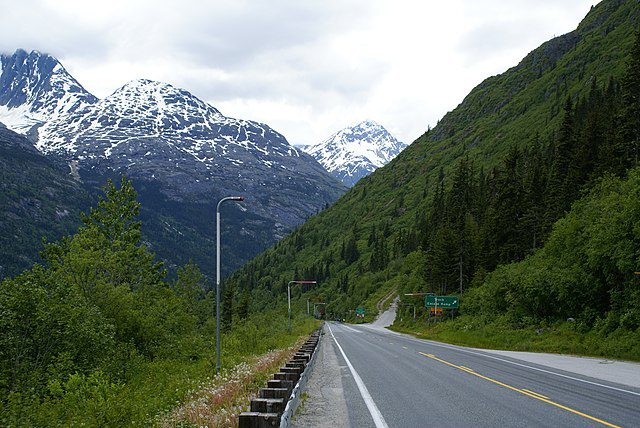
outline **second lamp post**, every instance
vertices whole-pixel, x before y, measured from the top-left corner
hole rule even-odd
[[[314,284],[318,283],[316,281],[300,280],[292,280],[294,281],[289,281],[287,289],[288,297],[288,327],[289,333],[291,330],[291,303],[290,288],[292,284]]]

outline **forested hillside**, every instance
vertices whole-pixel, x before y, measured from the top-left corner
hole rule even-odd
[[[282,290],[288,280],[299,277],[319,279],[321,285],[315,293],[329,303],[327,312],[341,315],[362,304],[379,290],[426,291],[457,293],[482,284],[486,275],[500,265],[525,258],[545,243],[555,222],[564,216],[574,202],[606,173],[621,176],[636,163],[638,120],[638,43],[635,35],[639,14],[637,1],[603,1],[591,10],[576,31],[549,41],[528,55],[519,65],[478,85],[457,108],[386,166],[360,182],[333,206],[316,216],[233,275],[227,288],[252,288],[256,296]]]
[[[70,233],[76,229],[79,224],[79,212],[90,205],[90,196],[80,183],[70,175],[69,167],[63,162],[44,156],[35,149],[30,141],[0,125],[0,278],[16,275],[23,270],[31,266],[36,259],[33,249],[42,247],[41,240],[45,238],[51,240]]]
[[[484,283],[464,294],[463,313],[467,316],[459,321],[479,326],[492,322],[517,326],[536,325],[543,321],[571,320],[576,331],[584,333],[592,330],[604,339],[613,333],[612,339],[586,350],[600,354],[638,359],[640,355],[638,332],[640,325],[640,293],[637,273],[640,260],[640,169],[634,168],[625,180],[610,175],[599,181],[584,198],[575,203],[567,216],[557,222],[544,247],[521,262],[501,266],[488,275]]]

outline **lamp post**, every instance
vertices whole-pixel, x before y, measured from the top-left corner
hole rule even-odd
[[[288,297],[288,327],[289,333],[291,330],[291,305],[290,288],[292,284],[317,284],[317,281],[299,280],[288,281],[287,291]]]
[[[317,315],[317,312],[316,307],[322,305],[326,305],[326,303],[324,302],[316,302],[318,303],[314,303],[314,317],[318,316]]]
[[[243,201],[245,197],[235,196],[221,198],[217,204],[216,213],[216,288],[216,373],[219,374],[221,367],[220,333],[220,254],[221,250],[220,245],[220,205],[226,201]]]

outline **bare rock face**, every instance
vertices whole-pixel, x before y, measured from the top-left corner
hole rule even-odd
[[[347,189],[309,155],[289,144],[285,137],[264,124],[226,117],[215,108],[186,91],[165,83],[142,79],[129,82],[101,101],[90,94],[50,55],[19,50],[11,56],[2,56],[2,71],[0,75],[0,120],[10,129],[29,136],[40,153],[65,159],[88,187],[98,187],[109,177],[116,178],[123,174],[133,179],[143,205],[143,217],[150,246],[169,261],[179,263],[191,258],[208,268],[213,266],[214,215],[215,203],[223,196],[239,194],[247,197],[243,207],[228,207],[226,229],[230,235],[225,239],[229,268],[236,267],[273,243],[307,218],[338,198]],[[175,255],[176,245],[183,251]]]

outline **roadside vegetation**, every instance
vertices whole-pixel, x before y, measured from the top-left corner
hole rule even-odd
[[[48,426],[55,425],[112,426],[147,425],[178,406],[202,385],[210,383],[215,371],[215,325],[213,292],[206,287],[203,276],[195,265],[189,264],[178,270],[177,278],[168,278],[162,265],[141,241],[140,224],[137,218],[139,209],[132,183],[123,178],[120,188],[109,182],[97,206],[82,218],[83,224],[75,235],[47,244],[42,255],[44,262],[0,284],[0,426]],[[247,296],[235,303],[227,299],[225,306],[222,364],[224,371],[272,350],[289,348],[301,335],[310,334],[317,324],[308,317],[295,317],[292,332],[287,331],[285,309],[274,304],[267,310],[254,310]]]
[[[489,234],[474,234],[486,219],[475,212],[473,200],[483,193],[481,179],[466,180],[466,165],[462,162],[451,189],[435,201],[431,231],[437,237],[444,229],[449,239],[434,242],[428,269],[447,264],[438,262],[441,254],[457,255],[460,288],[464,282],[464,263],[470,270],[465,274],[472,279],[468,289],[461,290],[445,286],[454,281],[454,273],[439,278],[437,292],[463,291],[459,319],[428,330],[405,323],[398,328],[416,330],[427,336],[463,344],[510,349],[563,352],[640,360],[640,169],[638,165],[640,150],[640,37],[638,32],[625,75],[618,90],[610,88],[598,94],[593,86],[588,98],[580,102],[574,111],[567,102],[564,119],[555,145],[545,150],[552,154],[546,162],[537,163],[540,153],[523,157],[515,152],[506,159],[503,168],[506,182],[496,194],[497,205],[494,216],[511,218],[489,229]],[[446,220],[448,211],[454,213],[454,221]],[[458,248],[451,251],[441,251],[448,245]],[[465,191],[465,182],[470,182],[472,187]],[[472,201],[467,205],[459,203],[466,200]]]
[[[215,377],[210,382],[204,382],[189,395],[185,402],[165,416],[161,417],[159,425],[163,427],[181,426],[185,424],[201,427],[205,426],[210,427],[237,426],[239,413],[250,410],[250,400],[257,396],[257,392],[273,374],[289,360],[305,340],[299,340],[294,346],[287,348],[274,350],[250,359],[237,365],[233,369]]]
[[[472,288],[462,295],[461,316],[453,321],[445,321],[437,325],[427,326],[421,302],[416,302],[419,306],[419,319],[415,322],[406,310],[401,311],[402,322],[395,323],[394,330],[418,334],[422,337],[468,346],[527,351],[554,352],[627,359],[640,361],[640,275],[635,273],[640,262],[640,168],[631,170],[626,179],[609,176],[599,181],[584,198],[576,202],[566,217],[556,223],[545,245],[532,255],[519,262],[501,266],[487,276],[482,284]]]

